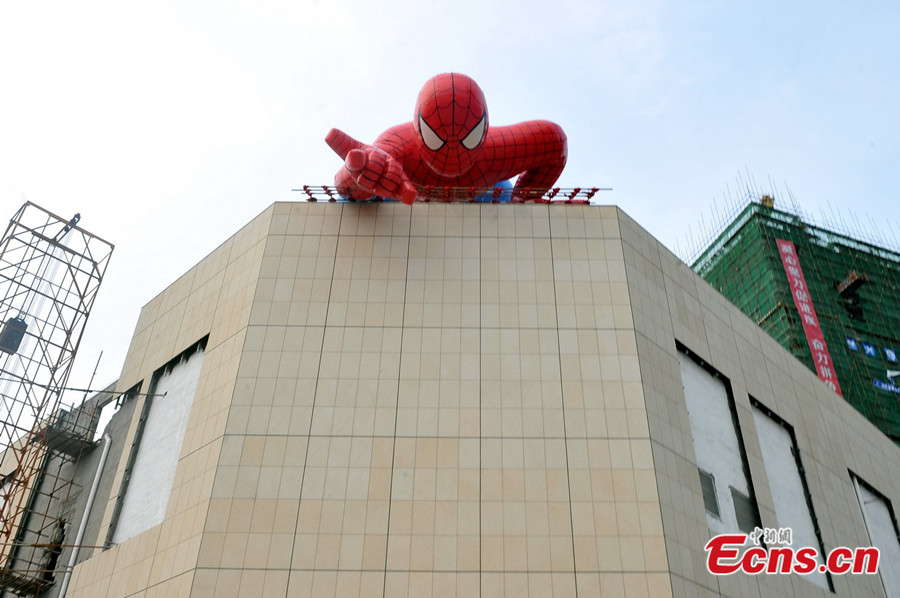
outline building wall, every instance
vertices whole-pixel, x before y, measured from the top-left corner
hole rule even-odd
[[[648,574],[641,562],[665,560],[657,500],[646,492],[652,476],[649,445],[639,403],[626,410],[626,386],[639,387],[623,269],[604,233],[616,238],[616,211],[542,206],[414,205],[290,205],[288,228],[270,237],[239,373],[193,588],[197,595],[283,595],[346,596],[370,593],[391,595],[572,595],[599,591],[599,585],[651,588],[664,596],[668,582],[664,574]],[[612,418],[594,401],[604,383],[618,410]],[[640,542],[641,516],[652,526],[655,511],[657,541]],[[634,441],[626,430],[610,441],[607,429],[635,425]],[[606,558],[622,563],[611,576],[599,573]],[[620,541],[618,525],[629,535]]]
[[[126,443],[131,424],[139,412],[135,412],[137,398],[117,397],[122,402],[109,422],[97,432],[101,433],[100,442],[93,450],[83,452],[78,461],[74,479],[75,487],[79,489],[75,511],[83,515],[87,502],[90,488],[97,474],[103,451],[103,443],[109,442],[110,446],[106,461],[101,472],[93,505],[88,517],[82,544],[92,547],[103,546],[106,534],[101,535],[101,526],[105,512],[106,503],[104,499],[115,494],[118,488],[112,486],[118,466],[119,456],[127,453],[130,443]],[[79,563],[91,557],[99,549],[91,548],[80,548],[77,557]],[[68,563],[71,556],[70,549],[66,547],[61,556],[60,563]],[[71,535],[73,539],[80,521],[75,520]]]
[[[622,214],[622,237],[652,444],[674,595],[781,596],[822,596],[831,594],[798,576],[750,575],[714,576],[707,572],[703,547],[712,534],[707,525],[674,340],[678,341],[728,380],[733,393],[751,475],[764,528],[787,527],[777,519],[752,412],[751,396],[793,427],[826,551],[839,546],[857,547],[870,545],[850,474],[855,473],[890,499],[895,508],[900,500],[900,452],[888,438],[826,386],[815,375],[633,221]],[[837,595],[883,595],[878,578],[870,575],[831,576]]]
[[[703,547],[709,537],[678,361],[676,340],[729,380],[764,526],[778,527],[751,411],[750,394],[794,427],[827,546],[868,544],[848,468],[896,504],[900,499],[898,450],[759,329],[615,207],[542,205],[292,203],[275,204],[144,308],[123,369],[120,390],[132,387],[208,333],[206,355],[163,524],[91,557],[76,568],[69,594],[76,596],[510,596],[827,595],[819,587],[795,576],[713,577],[706,569]],[[857,575],[834,580],[838,595],[878,595],[878,579]],[[98,537],[107,537],[128,452],[121,455]]]
[[[204,366],[192,409],[163,523],[115,547],[88,551],[91,557],[75,568],[68,596],[131,596],[147,591],[149,596],[182,596],[190,591],[213,484],[250,310],[263,258],[265,238],[272,220],[271,207],[233,236],[144,307],[141,312],[116,390],[121,393],[140,384],[145,393],[154,372],[185,349],[209,334]],[[90,530],[102,543],[108,535],[128,459],[146,396],[137,397],[123,451],[108,458],[115,468],[109,499],[94,506],[104,512],[99,530]]]

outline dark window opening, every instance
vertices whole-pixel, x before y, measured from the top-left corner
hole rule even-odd
[[[844,307],[851,319],[860,320],[864,320],[863,306],[859,294],[859,289],[868,282],[868,277],[863,273],[859,273],[855,271],[850,271],[845,279],[835,282],[835,286],[840,296],[841,301]]]
[[[739,530],[748,534],[752,533],[757,527],[761,527],[761,521],[757,510],[755,504],[750,497],[744,494],[733,487],[730,487],[734,508]]]
[[[706,511],[716,517],[720,517],[720,512],[715,487],[715,481],[713,475],[703,470],[698,468],[699,473],[704,504]]]
[[[53,538],[49,546],[46,550],[47,556],[47,564],[43,574],[43,580],[48,583],[53,583],[55,580],[55,575],[65,539],[65,530],[66,524],[65,520],[61,519],[56,522],[56,527]]]

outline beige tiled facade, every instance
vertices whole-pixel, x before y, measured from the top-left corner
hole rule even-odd
[[[568,205],[276,203],[143,308],[118,385],[130,389],[188,346],[209,335],[203,367],[163,524],[93,556],[75,569],[70,597],[404,596],[817,596],[830,594],[798,576],[710,576],[702,546],[709,538],[676,351],[676,340],[722,373],[731,383],[763,525],[778,528],[750,408],[751,395],[795,427],[826,547],[868,545],[849,470],[871,483],[896,505],[900,499],[900,450],[616,207]],[[834,576],[836,595],[879,596],[881,583],[873,576]],[[110,527],[117,496],[105,504],[104,527]],[[127,455],[121,456],[117,475],[124,476]]]

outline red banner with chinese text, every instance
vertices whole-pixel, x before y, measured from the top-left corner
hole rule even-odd
[[[817,374],[822,381],[839,395],[843,396],[821,328],[796,254],[796,248],[792,242],[780,239],[775,239],[777,244],[790,287],[792,296],[803,326],[806,337],[812,354]]]

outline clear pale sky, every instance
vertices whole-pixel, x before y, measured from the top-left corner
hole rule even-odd
[[[105,352],[93,387],[117,378],[141,306],[273,202],[300,200],[293,187],[330,184],[340,162],[322,140],[332,126],[368,142],[389,126],[410,120],[418,90],[429,77],[448,70],[471,75],[485,91],[492,125],[541,118],[560,123],[569,137],[569,162],[559,186],[612,187],[599,202],[618,205],[671,249],[684,256],[723,213],[743,203],[747,184],[776,195],[777,205],[797,204],[812,220],[837,219],[896,244],[900,235],[898,191],[900,116],[900,3],[889,1],[830,2],[622,0],[391,2],[336,1],[16,2],[0,0],[0,219],[10,218],[26,199],[67,218],[79,211],[83,228],[117,245],[85,334],[69,385],[86,386],[101,351]]]

